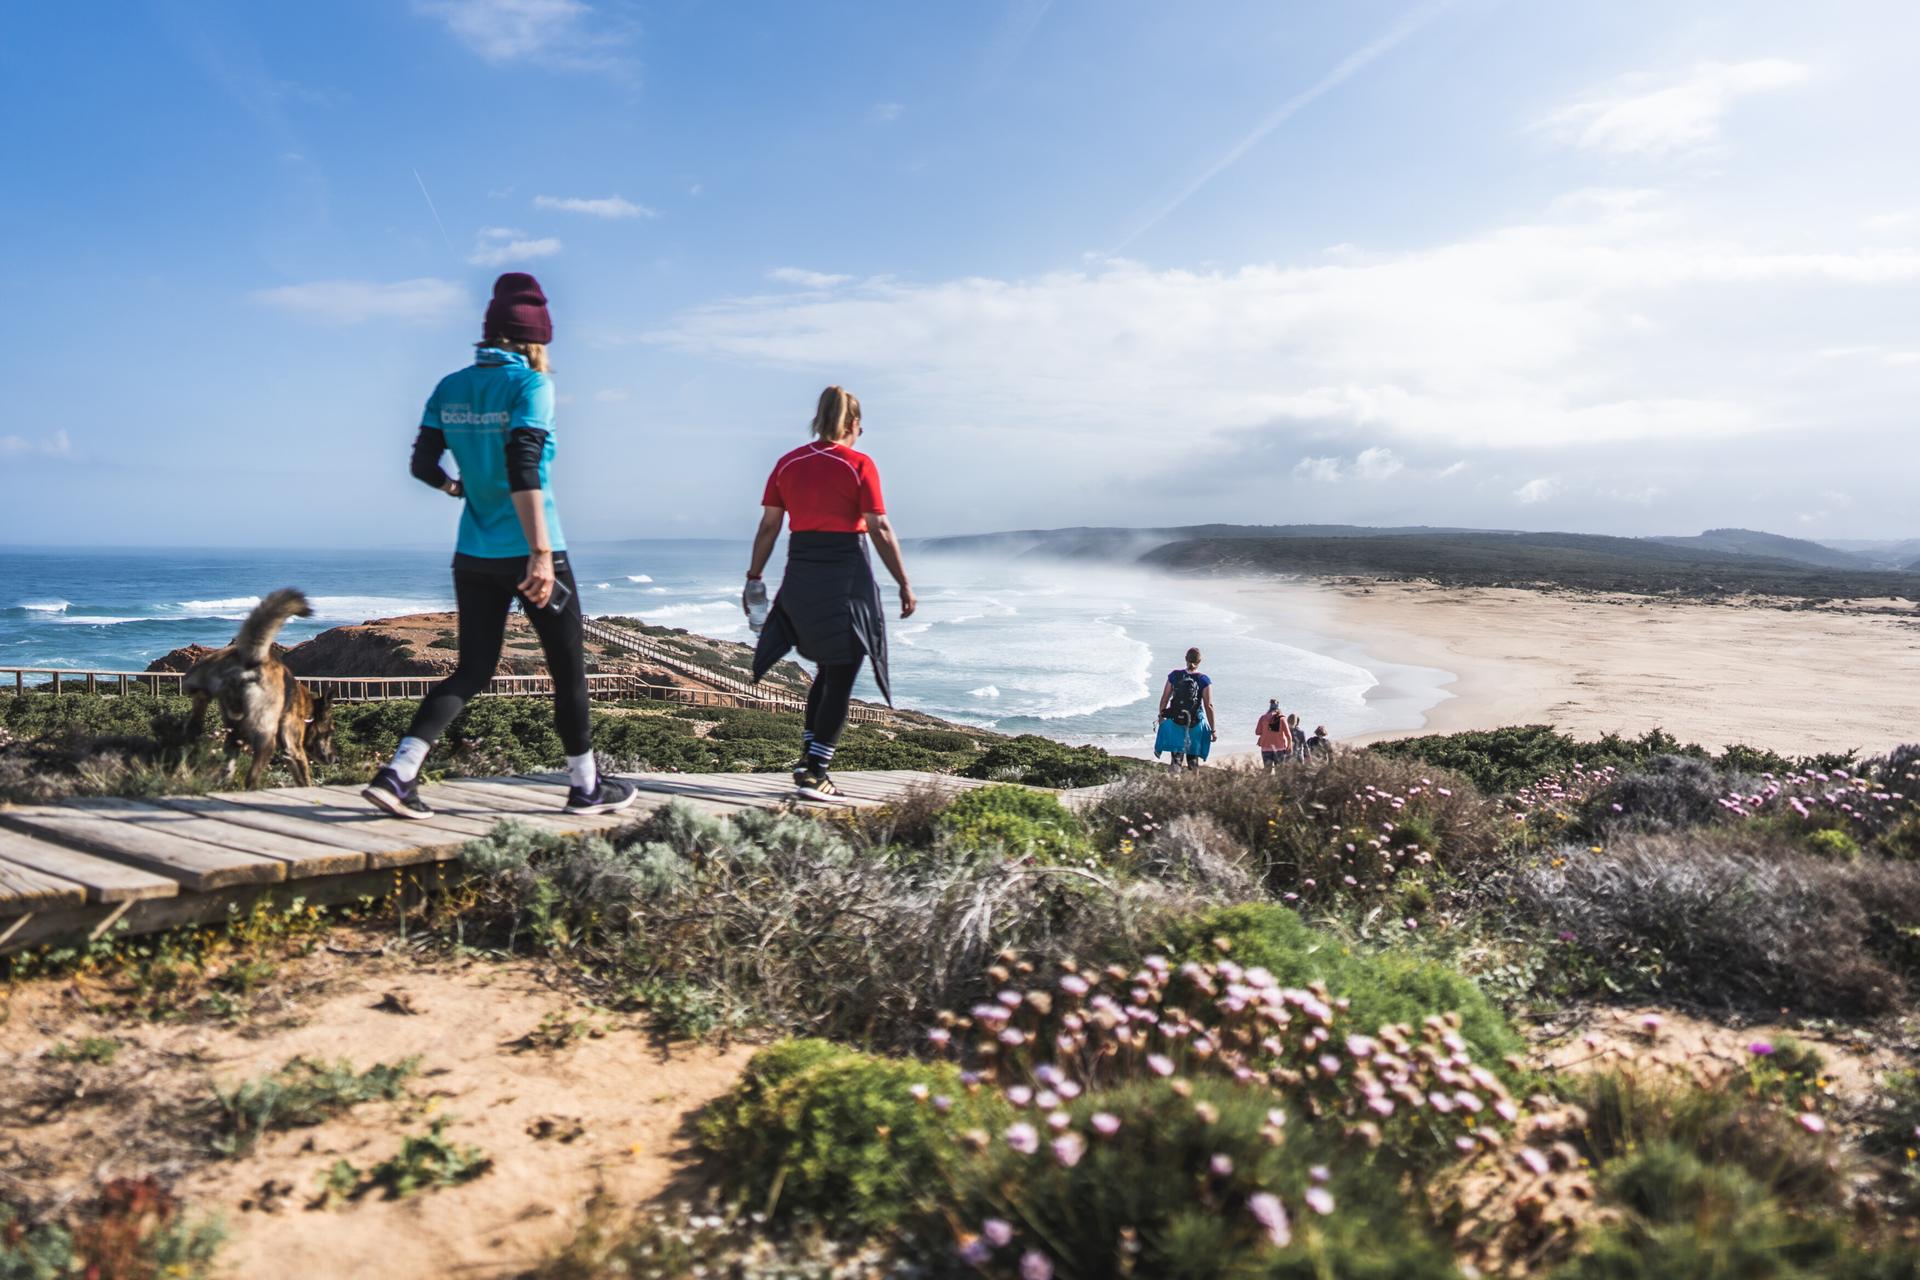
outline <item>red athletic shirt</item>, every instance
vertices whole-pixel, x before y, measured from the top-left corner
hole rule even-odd
[[[792,451],[780,458],[768,480],[762,505],[786,509],[791,531],[867,532],[866,513],[882,514],[885,510],[877,468],[869,456],[842,445],[823,445],[815,441]]]

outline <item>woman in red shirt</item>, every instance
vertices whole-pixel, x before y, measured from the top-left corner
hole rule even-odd
[[[790,526],[787,567],[756,647],[752,673],[756,682],[792,649],[819,665],[807,699],[802,756],[792,771],[796,788],[804,798],[826,800],[839,794],[827,772],[847,721],[853,685],[863,659],[870,662],[881,695],[891,705],[883,606],[864,542],[869,535],[899,588],[902,618],[911,616],[916,606],[896,535],[886,515],[877,468],[870,457],[851,448],[862,435],[860,402],[837,385],[822,392],[812,426],[813,440],[781,457],[768,478],[747,576],[749,600],[777,542],[784,519]]]

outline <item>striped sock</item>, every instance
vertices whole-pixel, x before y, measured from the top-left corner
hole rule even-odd
[[[815,741],[807,743],[806,754],[809,762],[823,771],[831,761],[835,753],[834,746]]]

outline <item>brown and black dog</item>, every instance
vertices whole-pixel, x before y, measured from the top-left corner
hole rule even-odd
[[[330,764],[334,758],[331,693],[314,699],[271,651],[273,641],[288,618],[312,616],[312,609],[302,592],[286,587],[268,595],[251,612],[231,644],[194,664],[185,677],[182,688],[192,699],[191,732],[194,742],[202,736],[208,704],[216,701],[228,730],[227,747],[229,753],[244,745],[254,755],[245,785],[257,787],[278,746],[287,756],[297,785],[311,785],[310,756]]]

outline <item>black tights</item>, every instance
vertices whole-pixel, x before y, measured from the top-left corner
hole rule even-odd
[[[459,621],[459,660],[454,672],[430,691],[416,713],[407,735],[431,743],[436,741],[472,697],[486,689],[497,669],[509,614],[525,571],[525,558],[482,560],[462,558],[453,571]],[[570,593],[565,609],[534,608],[527,615],[542,645],[554,687],[556,727],[566,755],[582,755],[592,749],[580,600],[570,568],[563,555],[555,555],[555,577]]]
[[[861,665],[857,661],[850,664],[822,664],[809,689],[804,723],[808,755],[823,761],[830,761],[839,739],[848,721],[852,690]]]

